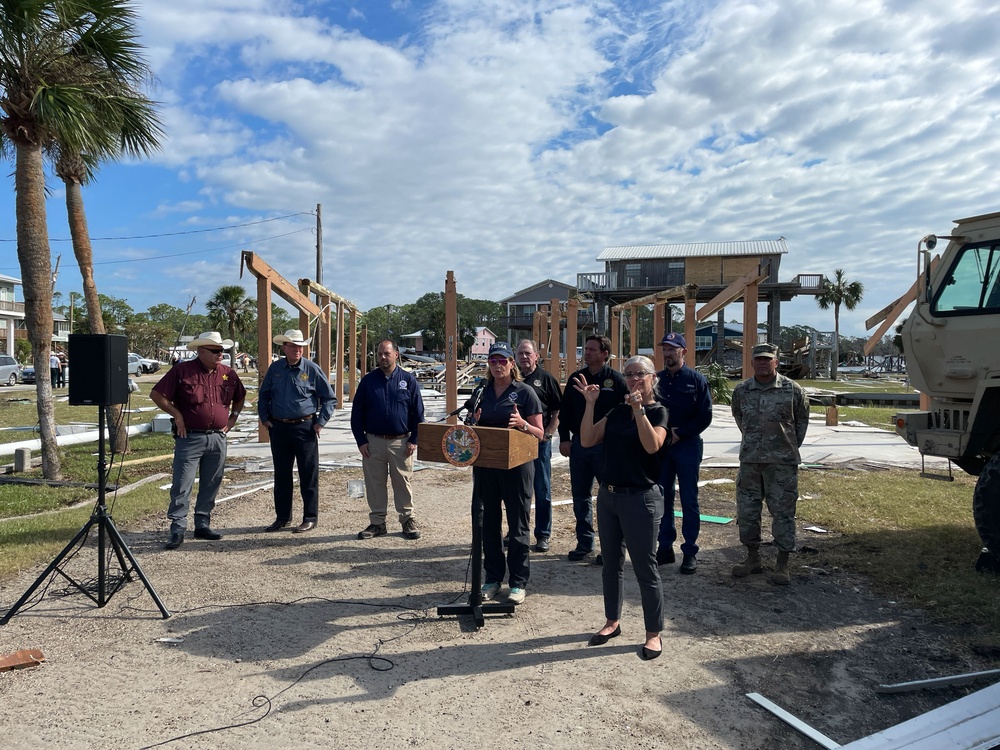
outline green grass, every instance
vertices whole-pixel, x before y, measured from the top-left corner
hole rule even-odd
[[[808,564],[820,567],[841,568],[867,576],[877,592],[906,604],[923,608],[940,620],[968,627],[973,641],[988,644],[1000,643],[1000,578],[976,573],[973,564],[982,546],[972,520],[971,501],[975,478],[958,472],[953,483],[922,479],[916,470],[855,471],[845,470],[803,471],[800,475],[800,491],[803,497],[798,506],[800,521],[806,520],[838,533],[817,546],[821,552]]]

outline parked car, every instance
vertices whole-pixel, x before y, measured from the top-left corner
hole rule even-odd
[[[11,355],[0,354],[0,383],[13,386],[21,381],[21,366]]]
[[[32,384],[36,382],[34,365],[23,365],[21,371],[21,380],[22,384]]]
[[[140,372],[143,374],[148,374],[153,373],[159,370],[162,364],[157,360],[143,357],[137,353],[129,353],[129,355],[139,357],[140,363]]]
[[[137,377],[143,372],[142,359],[138,354],[128,354],[128,361],[127,370],[129,375]]]

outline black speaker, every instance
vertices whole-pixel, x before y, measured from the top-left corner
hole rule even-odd
[[[126,336],[99,334],[70,334],[68,338],[68,351],[70,370],[68,394],[70,405],[106,405],[127,403],[129,395],[128,360],[128,345]]]

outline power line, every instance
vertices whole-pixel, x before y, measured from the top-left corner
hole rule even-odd
[[[111,237],[92,237],[90,241],[110,241],[127,240],[148,239],[214,232],[257,225],[304,215],[313,216],[313,212],[307,211],[250,222],[213,228],[199,229],[157,234]],[[49,242],[71,242],[72,238],[50,238]],[[6,239],[0,238],[0,242],[16,242],[16,239]]]

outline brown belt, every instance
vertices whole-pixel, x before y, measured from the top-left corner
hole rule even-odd
[[[408,438],[410,435],[410,433],[405,433],[397,435],[383,435],[367,433],[374,437],[381,438],[379,439],[394,440]]]
[[[286,424],[299,424],[314,418],[314,415],[308,415],[308,416],[292,419],[272,418],[272,421],[278,422]]]

